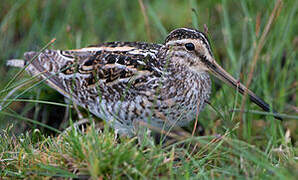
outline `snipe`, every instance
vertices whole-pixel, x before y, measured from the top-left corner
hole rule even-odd
[[[196,30],[185,28],[179,28],[170,33],[163,44],[155,44],[139,42],[111,42],[74,50],[46,50],[38,55],[26,69],[30,74],[35,75],[39,74],[52,87],[77,104],[87,109],[92,113],[106,121],[120,134],[133,135],[135,131],[135,124],[142,121],[159,128],[168,128],[172,126],[185,126],[205,107],[205,101],[209,99],[211,88],[211,82],[208,72],[234,87],[242,94],[246,91],[251,100],[266,111],[270,111],[269,105],[236,80],[217,64],[214,58],[207,38],[203,33]],[[22,67],[28,63],[38,52],[25,52],[23,60],[9,60],[7,65]],[[276,118],[281,119],[276,113]]]

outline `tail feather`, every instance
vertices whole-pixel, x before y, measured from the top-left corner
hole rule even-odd
[[[75,72],[79,67],[74,63],[82,64],[91,56],[95,53],[91,52],[79,51],[71,51],[49,50],[44,50],[42,53],[33,51],[24,53],[24,59],[13,59],[7,61],[7,65],[21,68],[25,68],[26,71],[33,76],[37,76],[46,82],[49,86],[58,91],[62,94],[68,98],[70,98],[78,104],[84,105],[79,102],[78,96],[81,92],[80,89],[81,89],[80,85],[88,80],[91,76],[91,74],[80,74]],[[73,71],[73,75],[64,73],[66,68],[67,70],[69,66],[70,71]],[[37,57],[34,59],[32,58]]]
[[[53,55],[55,51],[48,50],[50,51],[41,53],[40,54],[37,58],[32,61],[31,60],[39,53],[33,51],[24,53],[24,59],[12,59],[7,61],[6,64],[8,66],[23,68],[25,67],[27,63],[30,63],[26,69],[27,72],[33,76],[38,75],[41,79],[45,79],[47,84],[61,93],[67,97],[69,97],[69,95],[67,91],[63,85],[62,79],[57,76],[57,73],[59,73],[59,67],[57,67],[55,61],[55,57],[53,57]],[[53,53],[53,54],[49,54],[48,52]]]
[[[32,51],[28,51],[30,52],[25,52],[24,55],[24,57],[26,61],[30,61],[34,56],[38,54],[38,52]]]
[[[25,60],[21,59],[10,59],[12,60],[8,60],[6,63],[7,66],[18,67],[19,68],[23,68],[24,67],[26,63]]]
[[[32,51],[30,52],[25,52],[24,55],[24,59],[15,59],[7,60],[6,65],[9,66],[21,68],[25,67],[26,64],[36,55],[37,55],[37,52]]]

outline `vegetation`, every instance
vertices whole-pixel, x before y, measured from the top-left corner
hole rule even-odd
[[[297,95],[298,63],[297,59],[298,39],[297,32],[298,26],[297,15],[298,1],[278,0],[247,1],[229,0],[205,1],[155,0],[91,1],[67,0],[56,1],[44,0],[2,0],[0,8],[0,161],[0,176],[15,178],[61,177],[74,178],[136,179],[168,178],[177,179],[296,179],[298,174],[297,139],[298,100]],[[208,32],[215,58],[226,70],[246,84],[285,118],[283,122],[275,120],[270,113],[262,113],[259,108],[243,98],[233,90],[214,78],[213,89],[210,103],[198,118],[205,130],[205,136],[189,135],[174,138],[176,142],[165,144],[154,144],[150,138],[145,138],[144,142],[138,143],[137,138],[115,137],[114,132],[106,126],[102,132],[97,131],[95,125],[102,121],[82,109],[84,117],[91,122],[83,132],[71,125],[80,118],[71,105],[66,104],[63,97],[40,81],[34,79],[22,72],[16,76],[19,70],[6,67],[6,59],[22,58],[24,52],[32,50],[39,51],[55,37],[56,41],[47,48],[60,49],[72,49],[107,41],[142,41],[162,43],[169,31],[179,27],[193,27]],[[187,128],[192,132],[193,124]],[[244,106],[244,113],[239,112]],[[68,125],[72,128],[64,130]]]

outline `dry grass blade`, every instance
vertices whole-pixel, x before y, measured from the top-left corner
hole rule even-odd
[[[149,129],[159,133],[170,137],[178,140],[184,140],[192,136],[190,136],[190,135],[185,132],[183,132],[183,135],[178,134],[164,130],[157,127],[155,127],[145,122],[141,121],[137,123],[139,124],[139,125],[144,127],[149,128]]]
[[[143,14],[146,28],[146,32],[148,37],[151,42],[152,40],[152,36],[150,28],[150,26],[148,18],[146,11],[146,8],[144,4],[143,0],[138,0],[142,13]]]
[[[24,72],[25,70],[32,62],[33,61],[37,58],[40,54],[41,53],[47,48],[51,45],[56,41],[56,38],[53,39],[42,48],[32,59],[30,59],[29,63],[28,63],[13,77],[8,83],[5,87],[4,89],[10,88],[8,87],[16,80],[18,76]]]

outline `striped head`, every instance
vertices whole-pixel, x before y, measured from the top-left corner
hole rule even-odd
[[[203,58],[204,57],[208,57],[206,58],[212,59],[213,57],[209,42],[205,34],[199,31],[193,29],[185,28],[178,28],[180,29],[173,30],[167,37],[165,41],[165,45],[169,50],[169,56],[174,59],[171,59],[174,61],[182,65],[187,66],[192,70],[197,71],[207,71],[206,65],[202,62]]]
[[[193,29],[185,28],[178,28],[180,29],[173,30],[168,36],[165,41],[165,47],[168,49],[166,57],[168,58],[171,63],[181,66],[186,67],[185,70],[189,70],[193,72],[193,73],[210,72],[210,73],[231,86],[237,90],[242,94],[247,93],[251,100],[259,106],[266,111],[270,111],[269,105],[242,84],[235,79],[220,66],[216,62],[212,54],[209,42],[206,36],[201,32]],[[275,117],[278,119],[282,119],[276,114]]]

